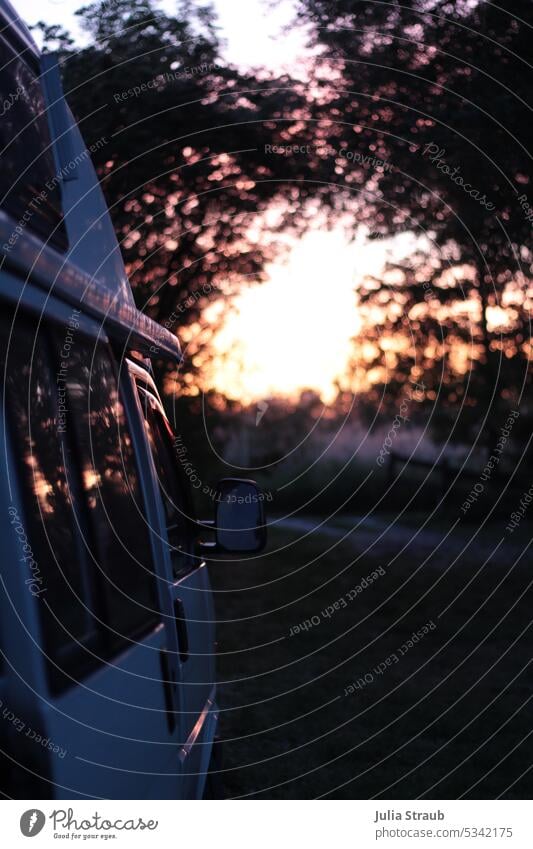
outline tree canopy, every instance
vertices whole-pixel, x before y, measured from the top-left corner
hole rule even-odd
[[[529,61],[531,38],[531,0],[493,4],[487,2],[422,0],[398,2],[366,2],[358,0],[298,0],[298,11],[312,26],[313,43],[321,49],[314,71],[322,83],[322,117],[331,145],[387,162],[387,167],[368,167],[354,224],[364,221],[375,236],[389,236],[410,230],[424,237],[428,247],[414,251],[408,263],[392,263],[380,280],[370,280],[359,294],[368,318],[366,340],[374,340],[374,357],[368,367],[389,365],[388,398],[410,378],[425,381],[455,415],[460,404],[464,420],[479,421],[481,407],[492,416],[502,406],[517,404],[530,384],[530,315],[533,291],[532,286],[530,155],[533,128],[529,103],[532,77]],[[345,154],[341,163],[344,191],[349,183],[349,160]]]
[[[304,84],[287,78],[242,73],[222,60],[213,11],[184,0],[178,4],[175,17],[163,13],[149,0],[100,0],[77,11],[90,42],[79,50],[62,27],[39,24],[46,48],[60,55],[66,96],[79,122],[103,185],[139,307],[176,332],[179,328],[187,341],[191,337],[188,369],[193,368],[204,341],[201,331],[187,335],[186,328],[194,328],[207,306],[249,280],[262,280],[265,262],[279,249],[275,234],[288,229],[301,232],[312,213],[295,205],[302,192],[289,188],[307,175],[308,163],[294,159],[289,174],[282,156],[269,154],[269,147],[295,132],[309,109]],[[266,211],[276,210],[266,222]]]
[[[189,369],[199,364],[205,340],[199,320],[207,306],[249,280],[262,280],[265,264],[281,246],[280,233],[301,233],[309,226],[340,224],[355,235],[364,226],[375,239],[412,231],[419,239],[408,261],[392,257],[381,279],[366,280],[357,293],[364,326],[354,345],[354,360],[374,376],[366,398],[373,405],[383,394],[392,405],[409,380],[425,381],[431,403],[438,397],[440,414],[447,418],[460,412],[460,426],[467,431],[485,415],[493,422],[509,407],[524,402],[525,389],[530,387],[530,312],[533,301],[532,284],[530,158],[532,127],[529,104],[530,0],[506,0],[497,6],[482,0],[378,2],[363,0],[297,0],[297,21],[310,27],[314,58],[305,58],[307,80],[241,71],[223,61],[212,9],[181,0],[173,17],[158,10],[150,0],[100,0],[78,11],[90,43],[79,50],[60,27],[41,26],[47,47],[60,51],[66,92],[88,144],[106,138],[94,155],[139,305],[190,342]],[[324,298],[324,321],[334,321],[334,308]]]

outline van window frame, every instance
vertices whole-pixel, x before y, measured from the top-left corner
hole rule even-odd
[[[169,533],[174,528],[168,523],[165,502],[167,496],[161,484],[148,430],[149,424],[145,415],[143,395],[146,397],[146,401],[161,419],[171,435],[174,432],[166,414],[154,383],[149,375],[140,374],[138,369],[135,369],[134,382],[140,409],[146,447],[149,454],[155,476],[154,487],[161,511],[162,529],[171,564],[173,582],[179,582],[200,566],[199,561],[194,555],[194,547],[197,534],[197,525],[190,486],[186,477],[181,471],[175,453],[175,448],[169,440],[167,444],[169,458],[171,462],[180,504],[175,505],[183,521],[184,543],[182,547],[174,546]],[[181,563],[176,562],[179,554]]]
[[[138,503],[147,521],[147,548],[151,578],[153,582],[154,616],[144,622],[142,628],[122,634],[119,642],[113,643],[104,637],[111,623],[107,620],[94,573],[93,557],[100,554],[81,478],[82,464],[77,437],[69,427],[66,433],[58,433],[58,449],[65,464],[65,475],[69,488],[75,489],[77,497],[70,506],[70,517],[77,550],[81,553],[77,557],[81,581],[80,599],[89,608],[87,616],[92,626],[90,638],[84,642],[67,637],[67,641],[58,653],[48,651],[43,630],[44,621],[36,599],[31,602],[34,607],[39,638],[39,647],[50,695],[56,697],[78,686],[105,667],[113,665],[114,660],[140,643],[160,628],[164,618],[158,584],[161,577],[148,519],[149,511],[143,471],[144,459],[138,456],[140,450],[145,451],[144,441],[139,445],[134,433],[135,427],[143,429],[144,425],[139,416],[139,423],[133,424],[127,386],[124,382],[124,376],[118,366],[113,340],[92,317],[79,312],[80,325],[76,332],[89,345],[102,344],[111,365],[118,398],[123,412],[123,422],[116,421],[119,431],[126,427],[131,439],[137,482]],[[20,332],[39,325],[39,335],[46,350],[45,367],[50,379],[54,382],[60,357],[57,339],[64,329],[73,308],[51,297],[45,312],[31,304],[17,305],[9,299],[0,301],[8,308],[8,316],[3,320]],[[20,462],[13,462],[12,472],[16,479],[16,488],[21,515],[27,524],[29,536],[34,519],[29,515],[35,509],[31,502],[32,493],[28,491],[26,474]],[[20,443],[20,434],[8,415],[7,435],[12,457],[16,461],[17,448]],[[57,399],[52,392],[50,402],[57,416]]]
[[[86,518],[79,474],[79,464],[75,461],[76,451],[65,438],[65,434],[57,430],[57,455],[61,457],[64,465],[64,475],[71,500],[68,510],[69,533],[75,548],[79,574],[79,592],[72,590],[85,609],[85,630],[81,636],[66,635],[66,639],[58,646],[50,647],[46,629],[46,618],[39,609],[38,614],[40,647],[45,663],[49,685],[52,692],[61,692],[91,674],[102,662],[101,656],[96,654],[101,648],[97,623],[88,606],[92,601],[87,591],[91,584],[86,547],[80,542],[80,527],[87,531]],[[28,486],[28,473],[19,454],[23,433],[7,409],[6,398],[6,386],[2,390],[3,403],[6,408],[6,428],[13,459],[12,472],[15,477],[22,517],[27,528],[30,542],[35,546],[37,539],[34,526],[37,519],[33,502],[35,495]],[[39,336],[38,343],[43,349],[44,379],[54,381],[56,359],[51,341],[52,329],[56,322],[39,320],[38,324]],[[37,317],[29,310],[17,310],[13,322],[19,322],[17,332],[31,334]],[[48,398],[50,410],[56,419],[57,413],[57,397]],[[44,535],[49,546],[48,534],[45,529]],[[32,382],[36,373],[32,365]],[[58,611],[48,614],[56,618]],[[10,319],[2,319],[2,324],[8,323]],[[72,677],[74,671],[79,672],[76,678]],[[32,427],[30,433],[36,433]]]
[[[117,361],[112,341],[99,331],[96,336],[82,332],[80,334],[86,343],[90,343],[94,352],[95,346],[101,346],[109,360],[116,388],[117,397],[122,409],[123,422],[116,419],[117,434],[125,429],[131,442],[132,457],[137,484],[136,501],[136,508],[142,513],[136,521],[144,521],[146,525],[146,551],[149,557],[149,569],[153,585],[152,589],[153,615],[149,617],[147,612],[143,622],[138,626],[119,634],[119,639],[114,641],[113,645],[109,645],[107,638],[104,648],[104,662],[134,647],[161,626],[162,613],[158,588],[159,577],[148,518],[148,507],[142,481],[142,460],[137,455],[136,443],[127,401],[125,388]],[[89,527],[93,549],[89,556],[91,560],[95,559],[98,564],[97,570],[100,574],[95,581],[97,595],[101,590],[100,584],[103,575],[105,581],[105,555],[102,544],[102,538],[98,531],[97,520],[90,513],[85,497],[86,521]],[[106,591],[98,600],[102,611],[102,627],[111,634],[112,628],[106,617],[107,606],[109,601]],[[78,463],[82,468],[83,464],[80,454],[79,437],[77,433],[74,440],[77,444]],[[103,507],[105,522],[107,518],[107,509]],[[91,452],[95,449],[92,442]]]

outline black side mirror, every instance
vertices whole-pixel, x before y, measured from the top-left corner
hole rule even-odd
[[[266,543],[266,528],[264,510],[264,501],[265,497],[254,481],[234,478],[224,478],[217,483],[216,510],[214,528],[216,536],[216,546],[219,551],[230,553],[253,553],[261,551]]]

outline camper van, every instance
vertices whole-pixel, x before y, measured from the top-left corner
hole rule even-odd
[[[259,551],[265,543],[262,500],[254,482],[228,478],[215,485],[212,516],[196,517],[189,484],[176,455],[176,438],[154,381],[152,360],[181,361],[178,339],[136,308],[106,204],[88,151],[62,93],[60,72],[54,56],[40,54],[29,32],[6,0],[0,0],[1,135],[0,204],[1,395],[2,413],[0,460],[0,790],[4,798],[45,799],[160,799],[203,798],[215,792],[214,776],[219,773],[215,673],[215,613],[205,556],[211,557],[211,568],[224,568],[224,555]]]

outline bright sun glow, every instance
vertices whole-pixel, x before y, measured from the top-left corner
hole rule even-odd
[[[269,279],[262,284],[252,285],[236,297],[234,313],[229,316],[214,342],[215,354],[209,383],[229,397],[250,401],[273,395],[295,396],[303,389],[310,388],[319,392],[326,403],[334,397],[334,381],[343,374],[351,352],[351,341],[361,328],[357,309],[356,284],[363,275],[380,271],[385,255],[385,242],[367,243],[362,239],[349,243],[340,231],[322,232],[307,233],[293,248],[286,262],[267,267]]]

